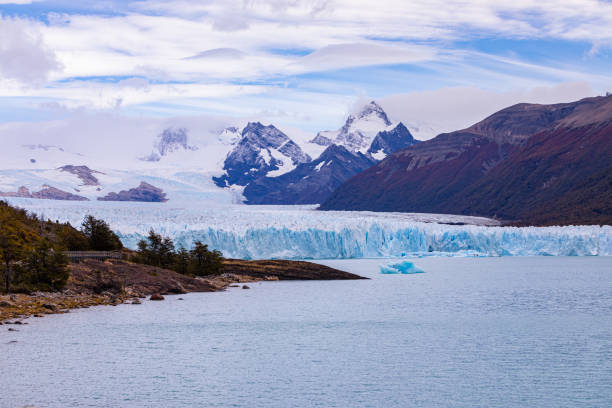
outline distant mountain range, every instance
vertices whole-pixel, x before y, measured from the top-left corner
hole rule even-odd
[[[249,204],[320,204],[339,186],[351,177],[368,168],[395,151],[417,143],[406,126],[392,123],[380,105],[372,101],[348,116],[344,125],[339,130],[319,132],[315,137],[293,132],[286,133],[273,125],[256,122],[237,124],[215,131],[200,132],[181,126],[164,129],[147,144],[130,142],[130,150],[103,154],[96,151],[88,155],[66,149],[62,146],[35,144],[16,146],[0,169],[0,196],[73,200],[136,201],[213,200],[217,202],[245,202]],[[123,162],[116,161],[115,153],[121,153]]]
[[[440,135],[432,139],[395,152],[381,162],[357,175],[341,186],[321,205],[321,210],[363,210],[442,213],[488,216],[523,224],[551,225],[556,224],[612,224],[612,96],[583,99],[577,102],[551,105],[519,104],[505,109],[466,129]]]
[[[418,143],[402,123],[394,124],[389,120],[385,112],[376,102],[372,101],[357,112],[348,116],[344,125],[339,130],[320,132],[310,143],[327,147],[315,161],[308,157],[300,163],[293,161],[295,168],[283,174],[268,173],[263,177],[254,178],[245,185],[243,192],[247,204],[320,204],[339,186],[347,180],[373,165],[388,155],[398,150]]]
[[[217,203],[275,204],[321,204],[321,210],[361,210],[439,213],[485,216],[518,224],[612,224],[612,96],[585,99],[575,102],[550,105],[520,104],[504,109],[465,129],[440,135],[423,143],[415,139],[407,125],[392,122],[380,105],[372,101],[351,113],[340,128],[311,135],[254,121],[206,131],[188,126],[167,127],[143,142],[129,139],[128,149],[112,149],[113,153],[121,154],[121,162],[111,155],[94,153],[84,154],[65,146],[34,143],[6,147],[0,167],[0,196],[65,200],[182,202],[196,203],[208,200]]]

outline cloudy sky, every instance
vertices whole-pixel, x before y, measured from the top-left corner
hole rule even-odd
[[[612,91],[612,1],[598,0],[516,0],[509,2],[477,0],[209,0],[194,1],[129,0],[0,0],[0,124],[71,120],[76,115],[98,115],[157,120],[161,118],[226,117],[254,118],[311,132],[340,126],[344,116],[357,102],[377,99],[394,119],[439,130],[454,130],[508,105],[522,101],[546,103],[567,101]]]

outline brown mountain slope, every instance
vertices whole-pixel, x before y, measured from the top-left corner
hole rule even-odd
[[[433,212],[491,216],[509,220],[538,224],[609,223],[612,215],[608,169],[612,168],[612,97],[598,97],[567,104],[547,105],[520,104],[503,110],[465,130],[441,135],[431,140],[395,153],[379,164],[353,178],[343,185],[322,205],[320,209]]]

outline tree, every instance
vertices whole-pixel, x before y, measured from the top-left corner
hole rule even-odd
[[[139,256],[140,261],[146,264],[165,268],[169,268],[174,264],[176,253],[173,241],[168,237],[163,237],[152,229],[151,229],[147,238],[138,242]]]
[[[14,272],[14,265],[23,258],[26,251],[30,249],[32,244],[36,239],[36,235],[31,231],[20,224],[17,220],[8,218],[4,215],[0,220],[0,258],[2,261],[2,265],[4,276],[4,286],[6,293],[10,293]]]
[[[121,250],[123,246],[117,235],[112,231],[107,223],[103,220],[99,220],[88,214],[82,224],[82,231],[86,237],[89,243],[89,247],[93,250],[104,251]]]
[[[89,241],[87,237],[83,232],[79,231],[74,228],[69,224],[63,224],[58,227],[57,237],[60,244],[66,249],[70,251],[85,251],[90,249]]]
[[[173,270],[179,273],[195,276],[202,276],[216,274],[220,273],[222,269],[222,254],[217,250],[210,251],[207,245],[203,244],[199,241],[196,241],[193,249],[189,251],[182,247],[177,252],[174,243],[169,237],[164,237],[153,230],[150,230],[148,236],[138,242],[138,254],[136,258],[137,262]]]
[[[219,274],[222,268],[222,255],[218,250],[209,251],[207,245],[203,244],[199,241],[194,242],[194,247],[190,252],[191,261],[189,270],[190,274],[197,276],[202,276],[215,274]]]
[[[185,275],[189,273],[189,268],[191,259],[190,254],[185,248],[181,247],[176,253],[175,257],[175,261],[173,266],[171,269],[181,274]]]
[[[42,240],[28,253],[24,263],[18,267],[22,270],[21,279],[21,283],[28,288],[34,288],[38,290],[56,291],[63,289],[69,277],[68,264],[68,259],[58,247],[53,245],[47,240]]]

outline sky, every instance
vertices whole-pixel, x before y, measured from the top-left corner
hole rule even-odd
[[[209,0],[194,1],[118,0],[0,0],[0,128],[13,131],[62,122],[66,133],[83,136],[83,117],[102,123],[195,120],[246,118],[310,132],[339,128],[348,112],[365,101],[377,100],[393,119],[421,128],[420,139],[467,126],[504,107],[521,102],[544,103],[566,102],[612,91],[612,1],[598,0],[515,0],[510,2],[475,0]]]

